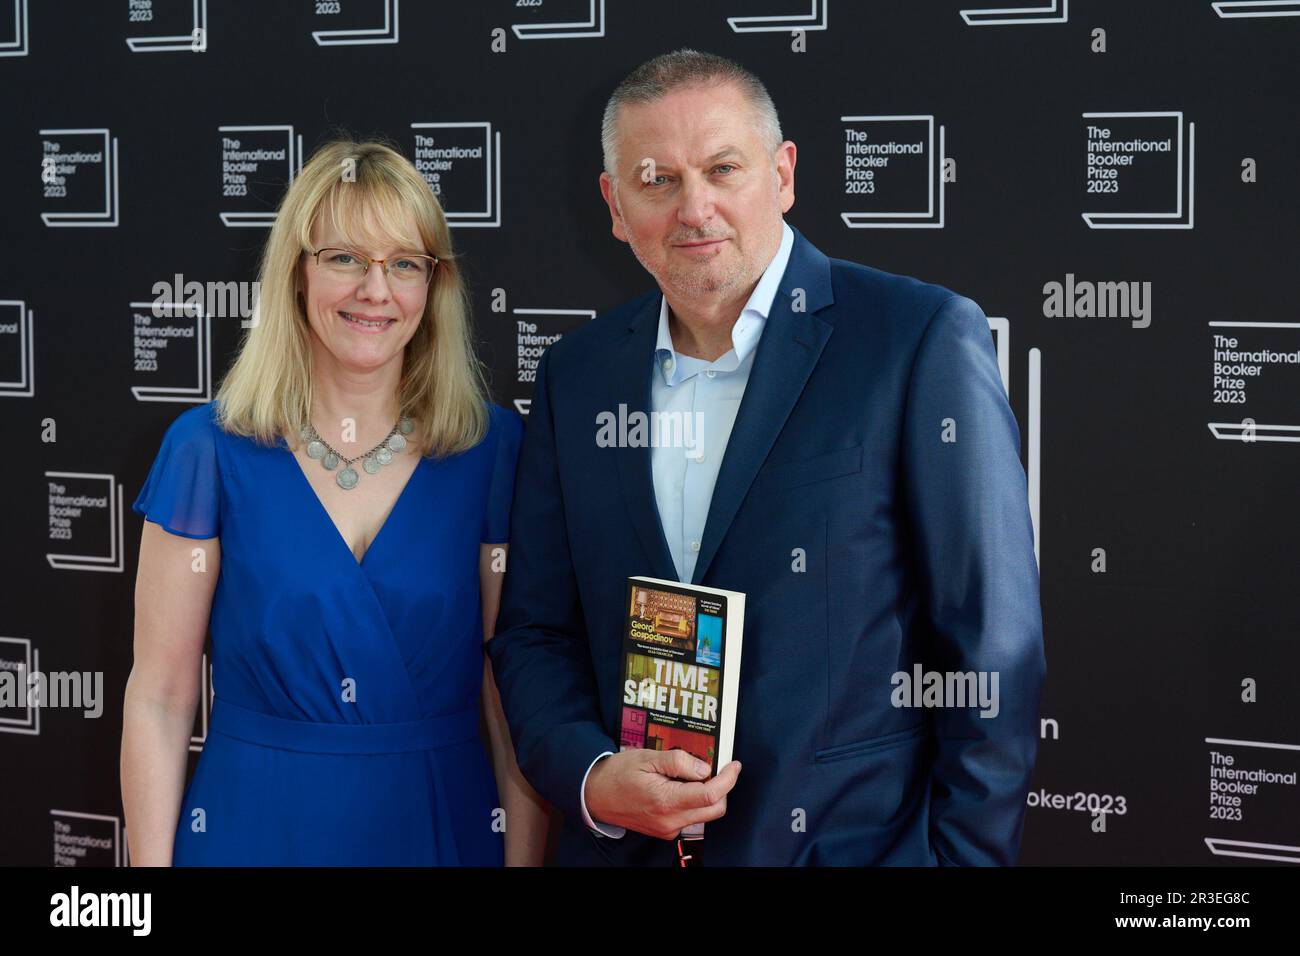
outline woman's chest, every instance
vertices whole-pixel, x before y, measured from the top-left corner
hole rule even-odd
[[[356,561],[361,562],[386,525],[397,504],[403,499],[407,488],[426,463],[414,452],[394,455],[388,464],[376,467],[373,471],[364,470],[361,462],[353,462],[352,471],[360,479],[350,487],[340,482],[339,477],[345,466],[341,464],[330,470],[301,450],[291,455],[326,517],[333,526]]]
[[[482,457],[465,455],[443,460],[411,457],[397,470],[397,459],[374,475],[362,473],[356,487],[348,491],[336,485],[334,475],[313,459],[298,459],[288,448],[254,448],[230,460],[223,478],[223,565],[237,561],[283,587],[296,588],[295,579],[325,576],[351,586],[358,571],[373,579],[429,588],[438,578],[459,579],[467,569],[476,574],[490,476]]]

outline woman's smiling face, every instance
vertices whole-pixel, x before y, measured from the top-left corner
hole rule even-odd
[[[313,250],[332,249],[318,256],[306,255],[302,258],[304,296],[307,320],[315,336],[341,367],[358,372],[373,370],[395,360],[400,363],[406,345],[414,335],[424,311],[431,284],[423,278],[402,280],[386,275],[383,265],[374,263],[361,275],[357,256],[347,257],[343,251],[388,260],[394,271],[410,272],[414,265],[430,268],[428,263],[400,261],[400,254],[427,252],[390,239],[379,245],[361,245],[348,242],[325,212],[312,231]],[[408,235],[418,235],[413,218],[407,219]]]

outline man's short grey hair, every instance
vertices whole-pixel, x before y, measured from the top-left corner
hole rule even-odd
[[[605,171],[617,179],[617,125],[619,109],[626,104],[643,104],[657,101],[671,92],[685,87],[736,84],[750,104],[756,116],[758,131],[770,158],[784,140],[776,108],[764,84],[751,72],[734,61],[716,55],[683,48],[654,58],[642,64],[619,83],[607,103],[602,120],[602,146]]]

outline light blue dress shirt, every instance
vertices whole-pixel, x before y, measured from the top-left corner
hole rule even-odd
[[[669,412],[671,425],[651,429],[654,436],[672,436],[672,442],[651,447],[653,486],[661,525],[681,583],[692,580],[715,484],[739,406],[752,368],[755,351],[788,263],[794,240],[792,229],[783,222],[781,243],[732,328],[732,349],[712,362],[678,353],[673,346],[669,326],[669,305],[662,297],[651,385],[650,407],[661,423]],[[626,829],[594,822],[581,801],[585,824],[601,836],[622,837]]]
[[[783,223],[781,243],[731,330],[733,348],[712,362],[677,353],[669,329],[669,308],[666,298],[662,298],[651,388],[651,410],[661,417],[667,412],[683,425],[670,433],[684,438],[681,443],[651,447],[651,464],[654,490],[661,524],[680,582],[691,582],[716,480],[752,366],[755,352],[793,246],[793,231]]]

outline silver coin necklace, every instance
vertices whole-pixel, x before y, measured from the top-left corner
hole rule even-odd
[[[358,472],[352,466],[354,462],[360,461],[365,472],[372,475],[377,474],[381,467],[393,461],[394,453],[402,451],[407,445],[406,437],[415,429],[413,419],[402,415],[385,438],[371,450],[352,458],[346,458],[324,440],[309,421],[300,428],[300,437],[308,443],[306,451],[309,458],[319,460],[326,470],[334,471],[341,462],[344,466],[336,475],[337,485],[349,491],[357,485],[359,478]]]

